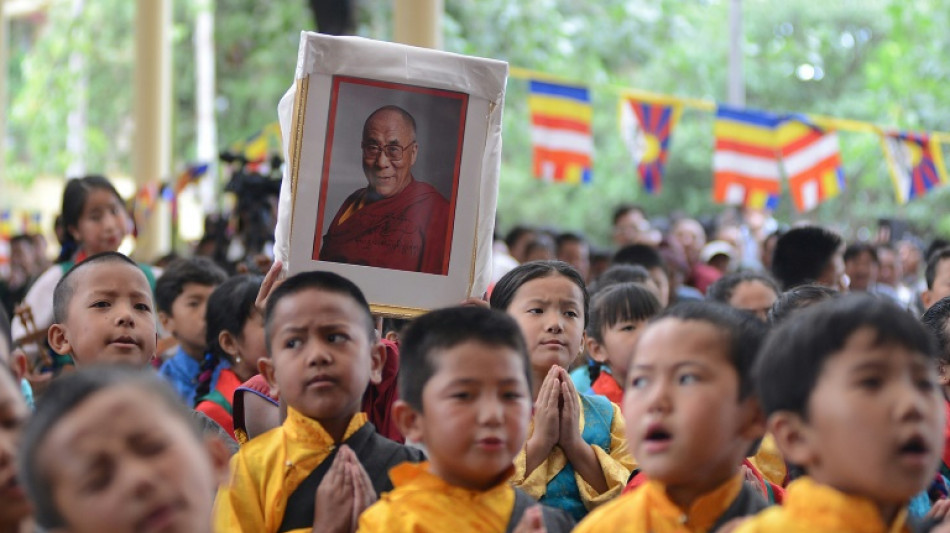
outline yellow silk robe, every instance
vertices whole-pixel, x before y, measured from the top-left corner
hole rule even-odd
[[[214,531],[221,532],[275,533],[278,529],[284,516],[287,499],[301,483],[321,463],[326,459],[335,446],[333,439],[316,420],[310,419],[289,406],[287,418],[282,425],[248,442],[231,460],[229,484],[220,488],[215,501],[214,518]],[[357,413],[349,422],[343,440],[348,438],[367,422],[365,413]]]
[[[769,508],[742,524],[734,533],[753,533],[778,531],[793,533],[901,533],[910,531],[906,521],[906,509],[901,510],[892,524],[885,524],[877,506],[868,499],[858,496],[846,494],[828,486],[820,484],[807,477],[803,477],[793,482],[788,486],[783,505]]]
[[[381,496],[379,500],[359,517],[359,533],[401,533],[504,533],[514,508],[515,492],[507,480],[485,491],[474,491],[451,485],[428,471],[428,463],[404,463],[390,470],[390,476],[396,489]]]
[[[738,474],[712,491],[699,497],[685,512],[668,498],[663,484],[656,481],[648,481],[638,488],[593,511],[575,528],[574,533],[594,533],[616,531],[631,533],[698,533],[708,531],[729,507],[738,495],[742,487],[743,479],[742,475]]]

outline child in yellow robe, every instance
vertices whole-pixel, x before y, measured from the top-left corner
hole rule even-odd
[[[930,336],[915,318],[887,300],[864,296],[848,296],[813,306],[788,319],[769,338],[756,371],[756,386],[768,418],[768,427],[786,460],[803,468],[807,475],[788,485],[783,506],[771,508],[741,525],[737,531],[752,533],[772,531],[821,533],[840,532],[908,532],[907,503],[930,484],[939,466],[943,441],[944,412],[936,369],[936,349]]]
[[[248,442],[232,460],[230,483],[218,491],[214,519],[216,531],[267,533],[289,531],[354,532],[358,515],[383,491],[391,490],[388,469],[403,462],[422,460],[422,453],[381,437],[360,409],[363,395],[370,381],[380,381],[383,349],[378,342],[368,304],[359,289],[351,281],[331,272],[306,272],[290,277],[269,294],[265,316],[265,329],[269,358],[261,360],[262,371],[270,385],[288,407],[287,417],[282,425]]]
[[[582,277],[572,266],[560,261],[537,261],[520,265],[504,276],[494,287],[490,303],[492,308],[506,312],[518,323],[526,342],[533,381],[534,412],[525,445],[515,460],[514,484],[542,503],[565,510],[576,520],[582,519],[588,511],[620,494],[635,464],[628,450],[623,419],[618,406],[600,395],[578,394],[566,369],[582,352],[589,313],[589,297]]]
[[[623,411],[627,419],[627,434],[639,467],[649,478],[645,484],[592,512],[575,530],[579,533],[622,531],[635,533],[696,532],[714,531],[732,519],[753,514],[766,506],[759,492],[745,483],[741,465],[746,454],[764,432],[764,418],[752,390],[751,375],[755,355],[765,336],[765,325],[751,316],[719,303],[697,302],[672,307],[646,327],[637,345],[629,368]]]
[[[390,472],[395,487],[361,515],[358,528],[361,533],[502,533],[506,531],[568,533],[574,522],[561,510],[539,507],[534,500],[508,483],[513,472],[512,461],[524,443],[531,411],[529,365],[518,326],[505,314],[478,307],[459,307],[434,311],[415,320],[401,338],[401,369],[398,383],[400,399],[393,407],[398,427],[407,438],[425,444],[429,463],[400,465]]]

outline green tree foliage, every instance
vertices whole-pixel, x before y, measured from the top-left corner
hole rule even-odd
[[[591,3],[566,0],[445,0],[445,47],[448,51],[506,60],[512,65],[592,86],[596,152],[593,184],[584,186],[546,184],[532,178],[525,79],[510,78],[506,103],[499,217],[503,230],[520,221],[583,230],[599,242],[606,242],[611,209],[620,202],[639,202],[654,216],[671,213],[714,214],[722,208],[711,203],[712,114],[688,108],[674,133],[664,190],[658,197],[645,195],[617,132],[618,88],[629,87],[686,97],[725,100],[729,2],[725,0],[600,0]],[[843,0],[831,3],[806,0],[744,0],[744,46],[747,104],[756,108],[825,114],[905,129],[950,130],[950,75],[945,59],[950,51],[950,0]],[[62,173],[68,164],[65,125],[74,86],[68,67],[69,51],[80,49],[87,58],[89,86],[88,169],[129,173],[131,144],[134,2],[127,0],[88,0],[80,17],[72,17],[67,3],[52,2],[43,22],[23,22],[13,27],[7,175],[26,182],[38,173]],[[275,119],[276,103],[293,79],[299,31],[316,27],[305,1],[270,3],[251,0],[215,0],[219,142],[223,146],[252,134]],[[787,221],[803,218],[836,224],[849,232],[886,216],[906,218],[925,228],[950,233],[950,219],[937,208],[950,197],[947,187],[902,207],[896,205],[878,139],[871,134],[840,133],[849,190],[801,218],[786,199],[778,214]],[[174,1],[174,156],[177,166],[194,158],[194,70],[192,40],[195,2]],[[357,34],[378,39],[392,38],[392,0],[357,1]]]

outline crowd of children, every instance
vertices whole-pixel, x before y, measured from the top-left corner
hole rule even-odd
[[[618,211],[616,238],[625,240],[606,268],[595,267],[583,236],[571,233],[551,241],[564,260],[522,261],[532,247],[524,227],[511,241],[512,262],[496,278],[487,299],[431,311],[400,325],[375,317],[359,286],[336,273],[306,272],[283,278],[279,262],[265,276],[229,275],[210,260],[195,257],[171,263],[161,272],[138,264],[116,250],[128,227],[119,196],[105,179],[87,178],[77,184],[63,211],[72,249],[27,297],[43,327],[52,363],[12,343],[32,334],[0,312],[0,532],[131,532],[601,532],[876,532],[947,531],[950,499],[950,249],[938,248],[928,255],[924,284],[912,300],[880,287],[878,247],[850,245],[827,227],[791,228],[771,240],[767,271],[728,266],[738,253],[721,230],[710,249],[696,221],[677,223],[665,242],[635,210]],[[53,375],[30,404],[30,380],[38,371]]]

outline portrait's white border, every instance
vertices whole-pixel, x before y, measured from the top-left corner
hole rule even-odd
[[[353,37],[335,37],[302,32],[295,83],[278,106],[286,160],[275,235],[275,258],[283,262],[288,273],[316,270],[333,271],[351,279],[363,290],[374,312],[384,316],[411,317],[431,309],[457,304],[468,297],[482,295],[487,289],[491,273],[491,247],[497,195],[501,147],[501,122],[507,70],[507,63]],[[322,261],[312,259],[323,168],[332,81],[334,75],[341,75],[467,93],[468,99],[454,215],[454,226],[448,272],[445,276]]]

